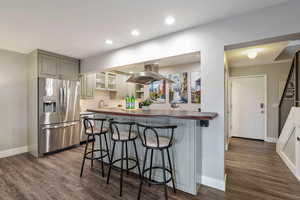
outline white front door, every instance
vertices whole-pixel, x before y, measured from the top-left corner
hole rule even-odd
[[[265,139],[265,119],[266,115],[265,94],[266,93],[265,78],[264,76],[254,76],[252,77],[239,77],[231,79],[231,115],[232,113],[231,122],[231,136],[263,140]]]

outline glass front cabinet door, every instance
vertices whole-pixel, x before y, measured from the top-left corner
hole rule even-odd
[[[99,90],[105,90],[106,88],[106,73],[104,72],[100,72],[102,73],[97,73],[96,76],[96,89]]]

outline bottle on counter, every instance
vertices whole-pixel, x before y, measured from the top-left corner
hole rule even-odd
[[[127,95],[125,99],[125,101],[126,109],[130,109],[130,97]]]
[[[135,99],[134,95],[132,95],[131,100],[131,109],[135,109]]]

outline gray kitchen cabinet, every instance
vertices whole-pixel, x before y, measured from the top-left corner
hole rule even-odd
[[[56,78],[58,74],[59,66],[59,59],[55,57],[41,54],[39,56],[39,76],[41,77],[45,77]]]
[[[64,59],[60,59],[59,71],[59,75],[61,79],[72,80],[78,80],[79,74],[79,67],[78,62],[75,62],[70,60]]]
[[[41,50],[36,50],[36,52],[38,56],[38,64],[39,74],[38,72],[39,77],[55,78],[67,80],[78,80],[79,78],[80,63],[78,59],[73,58]]]
[[[82,74],[80,75],[81,91],[81,98],[86,99],[90,98],[94,98],[94,92],[96,84],[96,75],[94,74]]]

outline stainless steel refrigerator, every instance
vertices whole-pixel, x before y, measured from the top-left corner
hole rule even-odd
[[[55,151],[69,147],[80,143],[80,85],[79,81],[62,80],[49,78],[39,78],[38,91],[38,105],[39,119],[38,148],[38,152],[40,157],[46,153]]]

